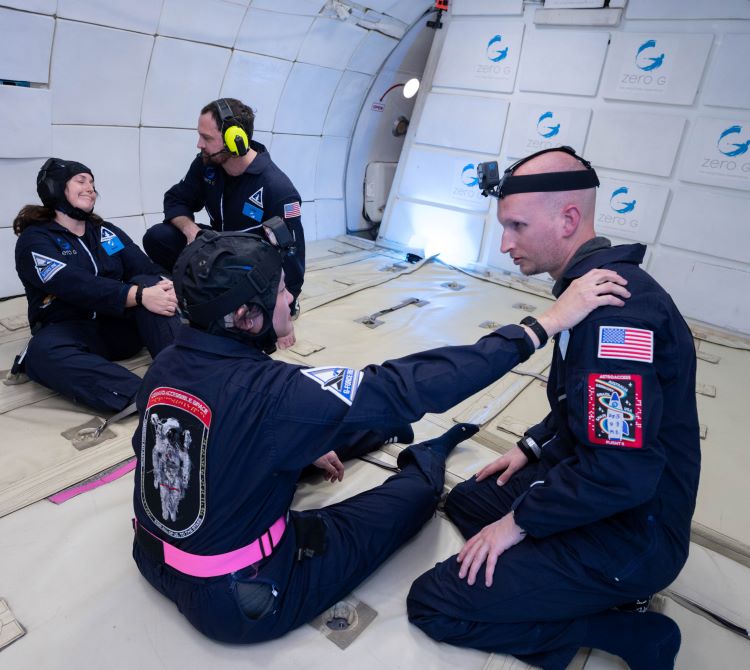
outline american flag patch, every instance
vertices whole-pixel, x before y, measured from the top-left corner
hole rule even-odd
[[[600,326],[598,342],[598,357],[606,359],[618,359],[653,362],[653,332],[649,330],[626,327]]]
[[[299,202],[292,202],[294,203],[284,204],[284,217],[285,219],[297,217],[301,216],[301,208]]]

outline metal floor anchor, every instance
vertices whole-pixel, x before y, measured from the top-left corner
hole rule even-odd
[[[84,428],[79,431],[79,437],[90,437],[95,438],[99,437],[109,424],[115,423],[135,412],[137,408],[135,403],[132,403],[116,414],[104,420],[98,428]]]
[[[368,626],[377,616],[377,611],[355,597],[353,594],[349,594],[345,599],[337,603],[314,619],[309,624],[342,650],[346,649]]]
[[[83,450],[96,445],[116,435],[111,431],[104,432],[109,426],[135,413],[137,409],[135,401],[121,411],[106,419],[98,419],[102,422],[99,426],[83,425],[63,432],[62,436],[70,439],[74,447],[79,450]]]

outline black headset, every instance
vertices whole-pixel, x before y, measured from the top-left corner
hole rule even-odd
[[[50,173],[55,169],[60,170],[60,160],[53,158],[49,158],[43,165],[38,174],[37,179],[37,191],[40,198],[45,205],[48,203],[55,203],[65,197],[64,196],[65,181],[58,179],[54,179]]]
[[[247,154],[249,150],[249,139],[247,133],[237,120],[227,100],[222,98],[217,100],[215,104],[220,118],[221,125],[220,129],[226,150],[232,155],[241,157]]]

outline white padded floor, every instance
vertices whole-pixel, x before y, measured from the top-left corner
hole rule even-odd
[[[0,594],[29,633],[0,652],[0,668],[61,668],[278,668],[444,668],[493,669],[523,667],[510,659],[434,643],[406,621],[404,598],[413,579],[436,562],[456,552],[462,544],[458,532],[438,514],[421,533],[353,593],[379,613],[373,623],[344,652],[308,625],[275,642],[242,648],[214,643],[198,635],[174,608],[141,579],[130,558],[132,474],[119,480],[56,506],[43,499],[0,518]],[[311,244],[302,315],[297,323],[298,346],[284,357],[313,365],[345,363],[358,366],[441,344],[469,342],[486,332],[478,325],[485,321],[517,321],[529,307],[543,308],[547,298],[489,283],[436,263],[400,267],[398,255],[355,241],[338,240]],[[688,564],[670,591],[745,628],[750,627],[750,571],[747,566],[750,529],[745,521],[748,494],[744,486],[750,466],[740,431],[741,380],[750,366],[750,352],[703,342],[700,349],[721,357],[718,362],[700,361],[699,382],[716,386],[716,397],[698,395],[701,421],[709,427],[704,446],[704,474],[696,520],[712,532],[716,551],[694,543]],[[484,430],[451,454],[448,483],[470,476],[514,438],[514,432],[544,414],[543,388],[535,378],[513,374],[441,416],[428,416],[415,427],[419,440],[439,433],[457,418],[482,420]],[[31,480],[32,498],[39,468],[65,469],[65,445],[58,432],[87,420],[92,415],[55,396],[0,413],[3,441],[0,447],[0,504],[9,488],[20,492]],[[750,642],[667,598],[665,609],[681,623],[684,641],[677,667],[691,670],[747,667]],[[390,473],[373,465],[357,461],[348,465],[344,483],[301,485],[295,507],[314,507],[339,500],[379,483]],[[430,301],[423,307],[409,306],[382,317],[386,324],[371,330],[353,320],[396,304],[411,296]],[[579,657],[577,667],[600,670],[624,667],[603,653]],[[549,352],[542,351],[523,367],[531,372],[544,372]],[[19,337],[0,331],[0,354],[18,348]],[[120,453],[126,453],[128,424],[117,428]],[[0,317],[19,309],[4,303]],[[377,455],[387,461],[394,450]],[[106,459],[116,463],[119,455],[108,454]],[[7,387],[2,399],[14,398]],[[88,451],[107,449],[107,442]]]

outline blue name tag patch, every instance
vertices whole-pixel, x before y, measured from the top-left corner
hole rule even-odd
[[[245,202],[242,211],[244,215],[252,219],[252,220],[260,222],[262,219],[263,214],[263,210],[249,202]]]

